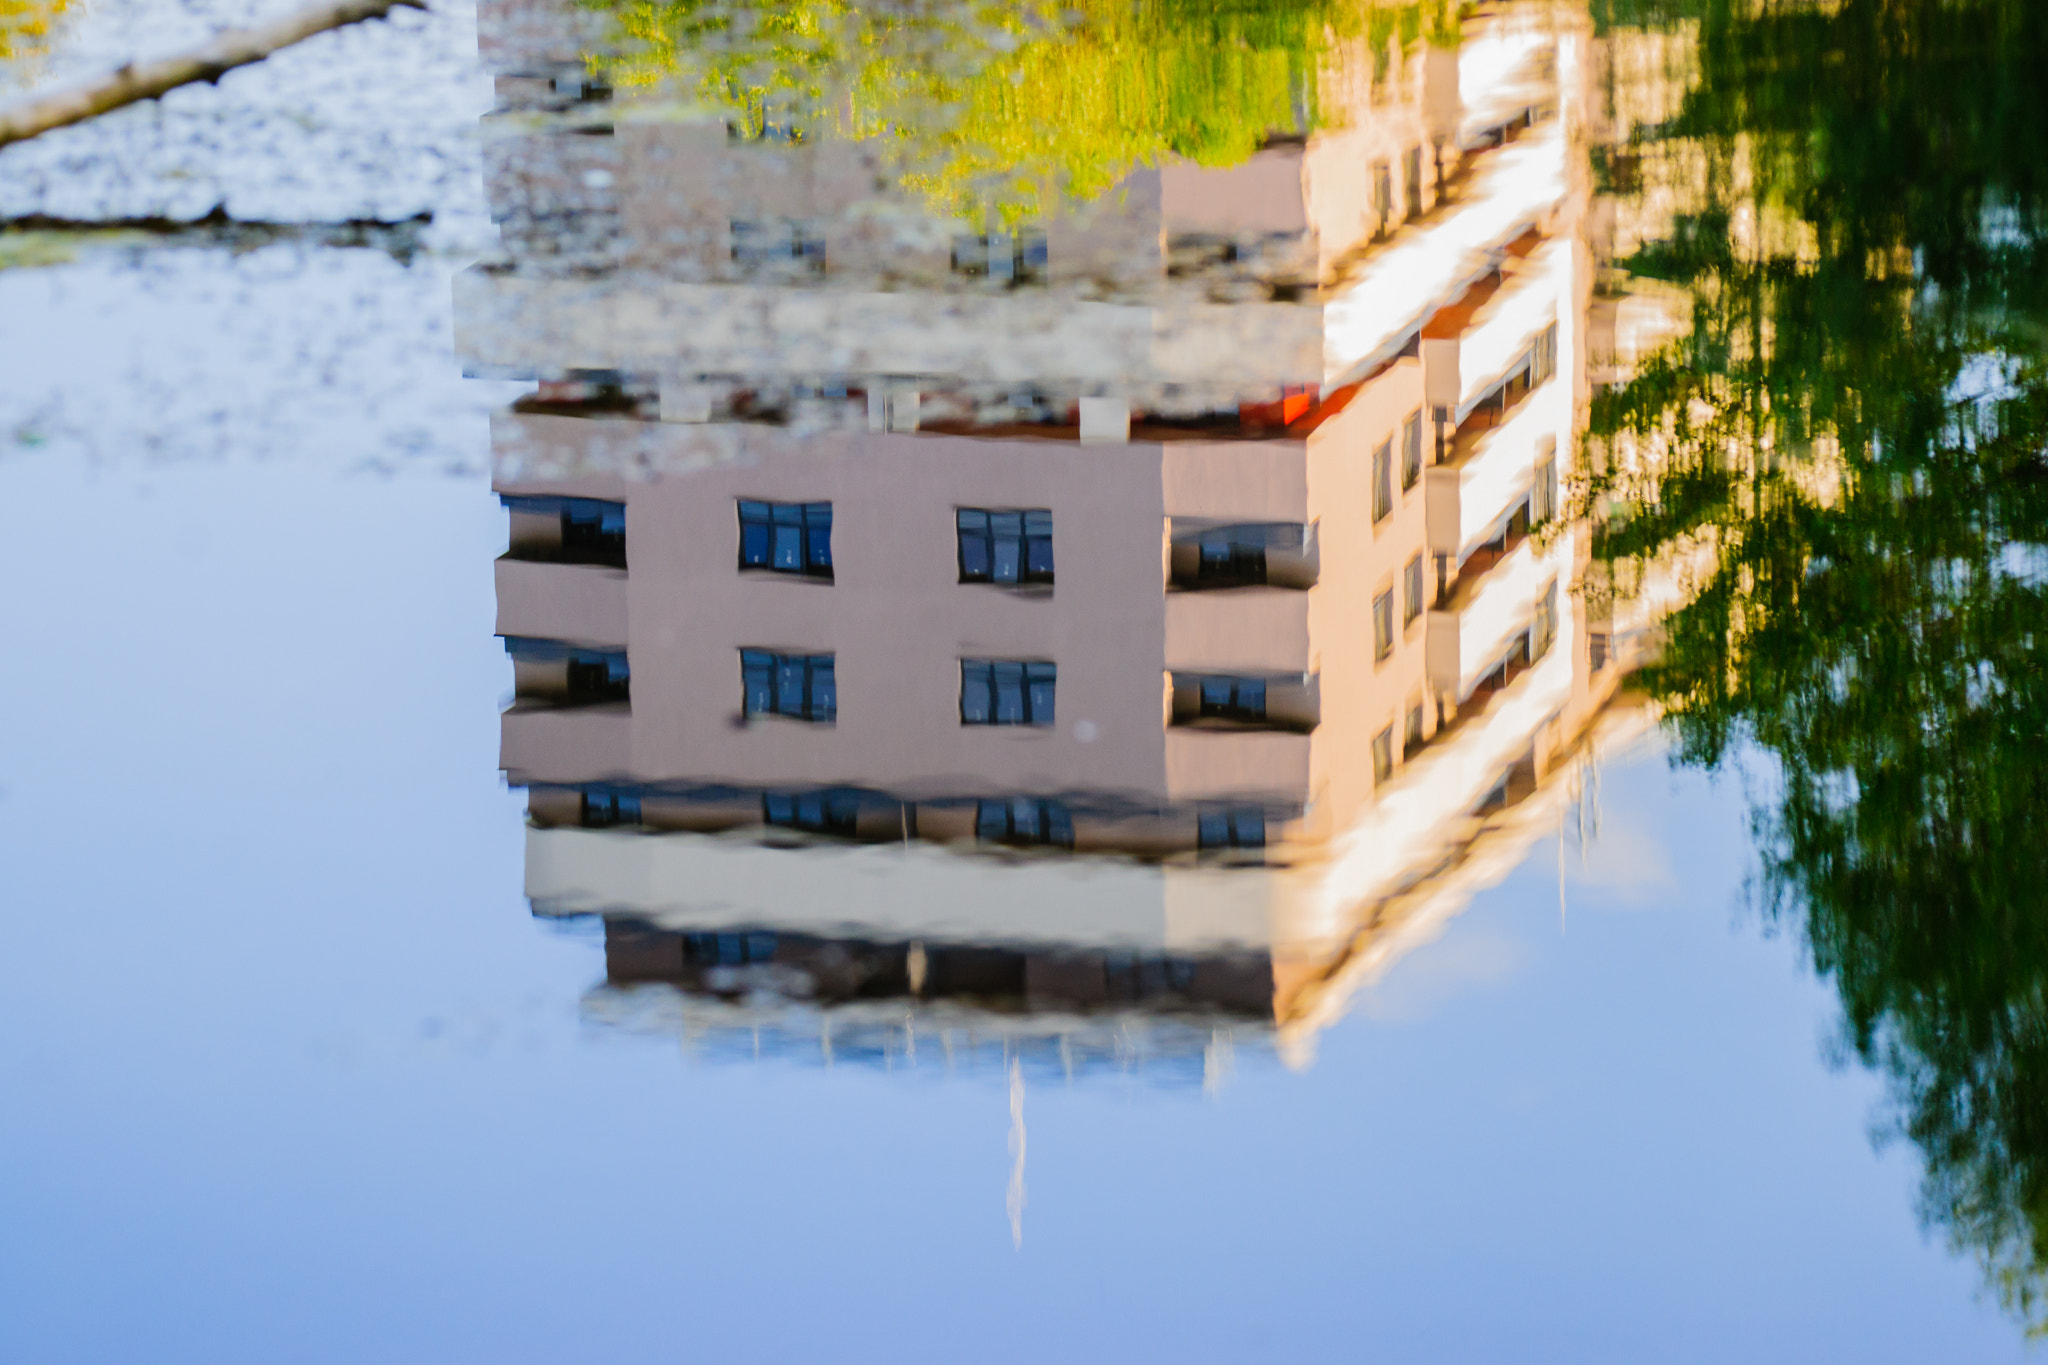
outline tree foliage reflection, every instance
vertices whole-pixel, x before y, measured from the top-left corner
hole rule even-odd
[[[1994,1292],[2037,1333],[2048,1327],[2048,615],[2048,408],[2042,234],[2048,9],[2029,0],[1847,0],[1827,5],[1711,0],[1685,7],[1697,33],[1697,76],[1674,118],[1618,150],[1606,169],[1615,183],[1671,186],[1684,206],[1670,232],[1623,263],[1635,274],[1682,285],[1692,302],[1691,332],[1594,402],[1594,438],[1610,462],[1588,494],[1610,516],[1600,543],[1620,585],[1695,546],[1713,566],[1666,624],[1666,646],[1643,681],[1669,709],[1682,761],[1713,768],[1746,742],[1770,755],[1776,773],[1757,817],[1767,909],[1802,929],[1817,968],[1838,989],[1852,1047],[1889,1077],[1898,1126],[1925,1155],[1924,1214],[1982,1260]]]
[[[1061,198],[1093,200],[1133,168],[1176,155],[1214,166],[1241,162],[1275,134],[1304,134],[1325,123],[1320,75],[1339,52],[1360,53],[1384,75],[1390,52],[1454,34],[1460,9],[1454,0],[923,0],[585,0],[615,17],[623,43],[620,52],[592,60],[618,87],[661,87],[730,112],[750,131],[820,127],[891,146],[906,184],[948,212],[1013,219],[1045,213]]]

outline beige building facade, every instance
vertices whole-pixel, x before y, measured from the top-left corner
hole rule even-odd
[[[1079,206],[1028,249],[996,241],[1018,278],[989,265],[990,234],[924,257],[841,229],[882,218],[858,143],[763,147],[704,126],[617,116],[611,137],[537,124],[547,31],[532,8],[502,12],[488,34],[528,25],[525,57],[506,46],[500,89],[527,118],[498,142],[491,186],[509,255],[457,283],[458,343],[478,372],[530,374],[537,390],[493,421],[497,487],[508,508],[512,546],[497,565],[498,629],[513,660],[517,697],[503,717],[502,767],[530,796],[527,889],[538,913],[607,915],[613,982],[671,981],[712,1011],[739,1004],[717,981],[805,979],[813,1000],[1005,1001],[1002,1028],[1029,1033],[1106,1008],[1192,1013],[1300,1039],[1425,908],[1455,900],[1456,869],[1518,827],[1511,814],[1578,759],[1620,676],[1593,652],[1580,595],[1585,537],[1562,516],[1586,400],[1585,178],[1575,146],[1586,35],[1548,10],[1507,8],[1474,24],[1459,49],[1420,47],[1403,59],[1400,99],[1359,94],[1344,125],[1219,171],[1181,163],[1133,173],[1112,210]],[[773,220],[816,235],[822,261],[762,260],[732,236]],[[585,101],[556,99],[556,116],[588,121]]]

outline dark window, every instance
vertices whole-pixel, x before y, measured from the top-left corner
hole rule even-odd
[[[625,651],[592,649],[544,639],[505,636],[505,646],[515,665],[518,694],[578,704],[630,701],[630,670]],[[520,676],[526,666],[539,665],[544,676],[557,664],[563,669],[557,681],[531,680]]]
[[[1405,156],[1404,171],[1404,188],[1406,200],[1406,216],[1411,219],[1418,217],[1422,212],[1422,149],[1418,146],[1408,150]]]
[[[739,566],[825,579],[834,577],[831,543],[832,503],[775,503],[742,499],[738,504],[740,535]]]
[[[778,949],[777,935],[766,932],[710,932],[698,931],[681,934],[683,962],[695,966],[737,966],[772,961]]]
[[[1435,435],[1435,458],[1437,463],[1445,463],[1449,457],[1453,433],[1450,424],[1450,411],[1447,407],[1435,406],[1432,410],[1432,419]]]
[[[1404,571],[1404,590],[1403,625],[1413,622],[1424,608],[1424,573],[1422,556],[1418,553],[1407,564]]]
[[[1042,231],[1027,230],[1019,233],[964,234],[955,238],[952,251],[952,269],[959,274],[998,282],[1019,283],[1044,280],[1049,259],[1047,237]]]
[[[1531,635],[1531,658],[1540,658],[1547,652],[1556,635],[1557,625],[1558,591],[1557,583],[1553,581],[1537,604]]]
[[[997,584],[1050,583],[1054,581],[1052,518],[1050,510],[993,511],[985,509],[962,508],[957,511],[959,574],[962,583],[988,582]]]
[[[1013,845],[1071,847],[1074,841],[1071,815],[1064,803],[1053,800],[1025,797],[983,800],[977,802],[976,833],[980,841]]]
[[[1558,336],[1558,325],[1554,323],[1538,336],[1532,348],[1529,381],[1532,388],[1543,383],[1554,375],[1556,369]]]
[[[826,263],[825,241],[806,225],[783,219],[731,222],[731,258],[736,265],[749,268],[782,268],[822,274]]]
[[[821,791],[796,793],[767,793],[763,795],[763,820],[770,826],[838,836],[850,837],[855,834],[859,805],[857,793]]]
[[[1412,755],[1424,745],[1424,731],[1425,717],[1422,701],[1413,702],[1408,711],[1402,752],[1404,760]]]
[[[1390,725],[1375,737],[1372,744],[1372,755],[1375,779],[1376,783],[1386,781],[1393,773],[1393,727]]]
[[[1199,850],[1262,849],[1266,846],[1266,823],[1264,810],[1257,807],[1213,807],[1198,810],[1197,846]]]
[[[751,119],[727,121],[728,140],[735,143],[754,142],[784,145],[801,145],[808,140],[806,132],[798,125],[770,120],[765,117],[756,125]]]
[[[1379,161],[1372,164],[1373,204],[1379,232],[1383,233],[1390,230],[1393,211],[1392,170],[1386,161]]]
[[[1032,661],[961,660],[960,712],[962,725],[1016,725],[1051,726],[1055,720],[1056,665],[1050,662]]]
[[[1392,464],[1392,439],[1381,444],[1372,457],[1372,513],[1374,522],[1378,522],[1390,514],[1393,506]]]
[[[562,515],[562,541],[565,554],[569,556],[623,560],[625,552],[625,506],[621,503],[582,499],[567,499]]]
[[[1588,642],[1590,671],[1597,674],[1608,665],[1610,653],[1610,635],[1605,632],[1590,632]]]
[[[1377,596],[1372,605],[1375,659],[1381,662],[1390,656],[1394,647],[1393,595],[1390,590]]]
[[[1547,521],[1556,514],[1558,493],[1557,466],[1553,445],[1537,467],[1531,499],[1531,524],[1539,524]]]
[[[746,715],[779,715],[816,722],[831,723],[836,719],[835,655],[831,654],[789,655],[745,648],[741,652],[743,678],[744,708]]]
[[[1203,677],[1199,683],[1199,716],[1244,722],[1263,722],[1267,715],[1267,683],[1265,679],[1223,676]]]
[[[596,789],[584,791],[581,801],[580,823],[586,827],[597,828],[638,825],[641,821],[641,797],[635,793],[626,793],[608,789]]]
[[[1402,435],[1402,461],[1401,486],[1404,491],[1413,488],[1420,476],[1422,465],[1422,413],[1419,409],[1406,420]]]
[[[559,520],[559,543],[540,552],[545,558],[574,563],[603,563],[623,566],[625,562],[625,506],[623,502],[548,496],[501,495],[501,502],[517,517],[547,517]],[[515,519],[513,554],[521,553],[521,534]]]
[[[1244,533],[1238,528],[1222,528],[1203,534],[1198,545],[1197,580],[1217,586],[1229,583],[1263,583],[1266,578],[1266,542],[1262,535]]]
[[[620,653],[592,653],[574,652],[567,659],[567,694],[571,702],[630,701],[630,671],[627,657]]]

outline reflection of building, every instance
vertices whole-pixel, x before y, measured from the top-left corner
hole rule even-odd
[[[1619,673],[1592,657],[1574,589],[1584,549],[1557,512],[1581,411],[1587,278],[1576,226],[1584,185],[1569,156],[1581,36],[1506,10],[1454,52],[1413,52],[1391,99],[1355,91],[1347,125],[1218,171],[1183,163],[1135,174],[1111,206],[1079,206],[1038,234],[938,239],[860,173],[861,145],[734,139],[720,126],[646,120],[580,99],[501,141],[493,185],[512,258],[458,285],[458,340],[478,368],[531,375],[541,386],[493,426],[513,545],[498,566],[499,622],[518,680],[503,732],[503,767],[530,795],[527,885],[537,912],[607,914],[610,981],[672,981],[691,1019],[760,1026],[766,1000],[808,999],[882,1050],[914,1047],[918,1023],[1079,1055],[1121,1055],[1141,1020],[1162,1051],[1201,1056],[1215,1027],[1318,1025],[1409,923],[1456,901],[1457,878],[1580,741]],[[532,37],[499,89],[535,103],[560,86]]]

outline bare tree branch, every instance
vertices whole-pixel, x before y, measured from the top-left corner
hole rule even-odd
[[[425,8],[424,0],[337,0],[255,28],[223,30],[203,46],[185,54],[139,64],[127,63],[111,73],[71,88],[29,99],[0,112],[0,147],[58,128],[81,122],[130,103],[156,98],[184,84],[215,81],[229,70],[264,59],[275,52],[316,34],[372,18],[384,17],[395,7]]]

